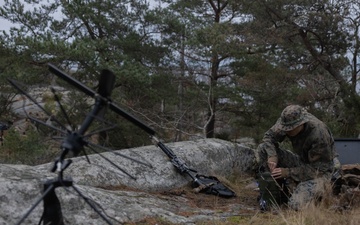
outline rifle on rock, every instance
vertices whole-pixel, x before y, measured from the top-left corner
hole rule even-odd
[[[230,189],[220,182],[216,177],[212,176],[207,176],[198,174],[196,170],[189,168],[184,161],[177,157],[172,150],[165,145],[155,137],[155,131],[136,118],[131,115],[123,110],[110,100],[106,103],[108,104],[108,108],[119,115],[123,116],[126,119],[149,134],[156,146],[157,146],[170,158],[171,162],[175,167],[181,174],[186,174],[191,177],[193,181],[192,186],[195,192],[217,195],[218,196],[227,198],[236,196],[235,192]],[[49,63],[49,70],[91,97],[97,96],[97,93],[87,87],[75,79],[66,74],[53,65]]]
[[[189,168],[183,160],[177,157],[171,149],[166,146],[154,136],[152,136],[153,141],[171,160],[171,162],[178,171],[182,174],[186,174],[191,177],[193,181],[192,185],[194,192],[199,193],[199,192],[203,193],[216,195],[222,197],[230,198],[236,196],[235,192],[230,189],[220,182],[216,177],[212,176],[207,176],[198,174],[196,170]]]

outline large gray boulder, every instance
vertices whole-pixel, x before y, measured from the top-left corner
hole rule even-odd
[[[162,218],[167,221],[178,224],[193,224],[201,220],[211,220],[217,212],[192,206],[182,195],[167,197],[156,194],[160,192],[182,187],[189,184],[191,180],[188,176],[179,174],[161,149],[154,146],[143,146],[145,147],[115,151],[141,161],[149,165],[141,164],[109,152],[98,155],[89,155],[90,165],[84,157],[73,158],[73,163],[65,170],[64,177],[71,177],[74,183],[74,187],[93,202],[107,217],[114,224],[119,224],[127,222],[136,222],[148,217]],[[197,170],[199,174],[212,175],[223,177],[227,177],[234,174],[251,172],[254,160],[254,154],[252,149],[243,145],[216,139],[204,139],[200,140],[165,144],[172,149],[177,156],[186,162],[187,166]],[[49,172],[54,163],[52,162],[47,164],[36,166],[0,164],[0,224],[16,224],[41,196],[44,181],[49,179],[56,178],[57,174]],[[96,213],[72,187],[65,188],[59,187],[56,192],[60,200],[66,224],[106,224],[104,220]],[[34,209],[22,224],[38,224],[43,208],[41,201],[38,206]],[[121,167],[125,172],[131,174],[132,178],[103,158],[109,159],[114,163]],[[183,216],[184,212],[192,212],[191,216]],[[122,189],[116,187],[128,187]]]

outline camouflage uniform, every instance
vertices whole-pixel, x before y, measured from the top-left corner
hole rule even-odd
[[[294,209],[299,209],[316,197],[324,190],[324,186],[331,179],[332,175],[340,166],[334,146],[334,140],[330,131],[325,124],[300,106],[296,105],[290,105],[284,109],[279,120],[264,134],[263,141],[257,148],[256,154],[258,165],[268,168],[267,165],[268,158],[275,158],[277,162],[277,167],[282,168],[287,168],[287,179],[296,185],[289,200],[289,206]],[[279,143],[283,141],[287,136],[291,142],[293,150],[292,152],[280,148]],[[303,125],[303,130],[295,136],[289,136],[285,133],[301,125]]]

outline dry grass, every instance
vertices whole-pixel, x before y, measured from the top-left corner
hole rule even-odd
[[[341,205],[342,196],[335,196],[331,195],[323,197],[321,201],[316,204],[312,203],[308,204],[305,208],[300,211],[291,210],[284,206],[272,209],[271,211],[265,212],[260,212],[257,200],[258,193],[253,187],[254,180],[251,176],[245,175],[238,175],[229,180],[222,177],[218,177],[222,182],[233,189],[237,194],[237,198],[226,199],[217,197],[212,195],[196,194],[191,191],[191,188],[187,187],[158,194],[170,197],[173,195],[183,196],[187,199],[187,203],[198,208],[216,210],[220,212],[225,212],[232,211],[233,216],[223,217],[214,215],[213,220],[199,221],[196,225],[286,225],[360,225],[360,201],[353,195],[352,197],[357,204],[352,204],[350,209],[345,209]],[[132,223],[128,223],[128,225],[138,224],[157,225],[175,225],[159,217],[151,217]],[[191,216],[195,212],[179,212],[179,215],[186,216]],[[234,211],[233,205],[242,205]]]
[[[351,201],[349,201],[348,196],[341,195],[337,196],[330,194],[322,197],[322,200],[315,203],[310,203],[304,208],[298,211],[292,210],[284,206],[274,208],[268,212],[262,212],[258,210],[252,214],[248,214],[239,212],[239,216],[234,216],[230,217],[225,220],[215,220],[201,224],[214,225],[233,225],[237,224],[260,225],[341,225],[360,225],[360,204],[357,192],[353,192]],[[251,206],[256,199],[257,193],[252,190],[247,188],[252,179],[251,177],[240,177],[240,179],[235,180],[236,192],[238,193],[240,200]],[[344,209],[344,198],[347,203],[352,201],[351,208]],[[325,187],[325,193],[331,193],[331,187]]]
[[[355,210],[344,212],[335,211],[335,210],[317,206],[313,204],[307,207],[307,208],[300,211],[296,211],[288,210],[280,211],[278,215],[273,215],[272,219],[275,223],[273,224],[300,225],[322,225],[320,224],[329,225],[340,225],[338,224],[344,225],[346,224],[351,225],[360,224],[360,213],[359,215],[360,210]],[[264,221],[261,222],[261,217],[259,217],[261,225]],[[258,224],[252,222],[248,224]]]
[[[296,211],[285,209],[281,209],[263,213],[262,212],[258,212],[253,215],[242,215],[230,217],[225,220],[216,219],[198,224],[205,225],[233,225],[237,224],[260,225],[327,225],[360,225],[360,209],[354,209],[349,211],[345,211],[341,212],[326,208],[313,205],[309,205],[307,208],[300,211]]]

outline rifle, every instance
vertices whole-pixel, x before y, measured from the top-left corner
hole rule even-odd
[[[129,121],[149,134],[156,146],[157,146],[170,158],[172,163],[178,171],[182,174],[186,174],[190,176],[193,181],[192,185],[195,192],[199,192],[208,194],[212,194],[223,197],[232,197],[236,196],[235,192],[221,183],[216,177],[212,176],[208,176],[197,174],[197,171],[188,167],[185,162],[176,156],[173,151],[162,143],[159,139],[155,137],[156,132],[145,124],[139,120],[123,110],[119,107],[112,101],[107,101],[108,108],[117,114],[120,115]],[[98,94],[92,90],[84,85],[80,82],[66,74],[53,65],[52,64],[48,64],[50,71],[56,75],[60,77],[80,90],[91,97],[94,97]]]
[[[153,142],[170,158],[171,162],[178,171],[182,174],[186,174],[192,178],[193,184],[192,182],[193,191],[197,193],[201,192],[202,193],[211,194],[226,198],[235,197],[236,195],[234,191],[227,187],[219,181],[216,177],[212,176],[207,176],[198,174],[196,170],[189,168],[184,161],[176,156],[172,150],[165,145],[154,136],[152,136]]]

